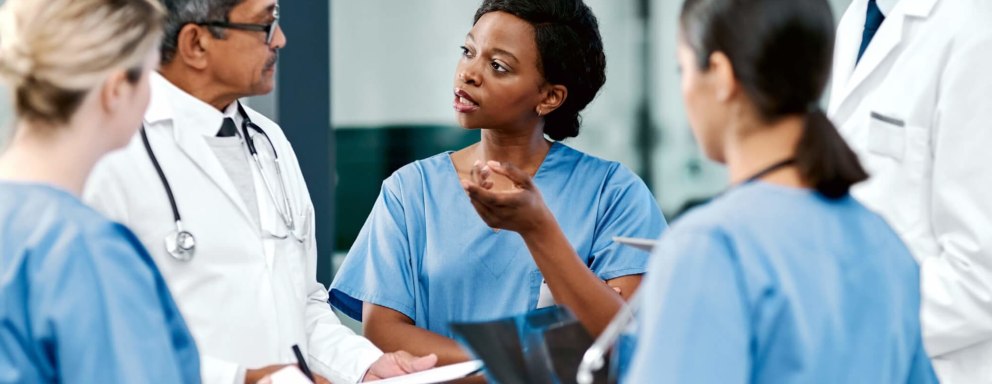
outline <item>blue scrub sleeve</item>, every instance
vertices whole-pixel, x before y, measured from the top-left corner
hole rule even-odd
[[[634,248],[618,244],[613,241],[614,236],[657,239],[667,227],[667,223],[651,192],[640,178],[624,166],[615,164],[603,187],[592,249],[591,259],[589,263],[590,269],[603,281],[629,275],[642,274],[646,271],[650,254]]]
[[[701,233],[673,233],[665,236],[655,251],[650,268],[640,289],[641,308],[638,316],[640,335],[630,371],[626,377],[630,383],[746,383],[750,379],[749,347],[750,333],[747,312],[747,305],[737,262],[725,240],[715,234]]]
[[[127,229],[115,224],[94,235],[78,236],[73,239],[48,239],[53,245],[51,252],[62,253],[62,257],[47,257],[36,274],[31,294],[32,328],[54,356],[60,379],[67,382],[116,383],[198,383],[200,379],[199,358],[194,342],[151,258]]]
[[[366,302],[386,307],[402,313],[415,321],[414,275],[403,204],[392,188],[394,177],[386,180],[368,218],[331,285],[329,297],[331,304],[348,316],[356,320],[362,320],[362,304]]]

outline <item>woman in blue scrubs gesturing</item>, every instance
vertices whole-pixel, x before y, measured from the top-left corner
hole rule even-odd
[[[77,198],[92,167],[105,153],[125,145],[135,135],[149,100],[149,77],[158,62],[157,48],[165,15],[157,0],[7,0],[0,10],[0,76],[13,90],[17,117],[16,130],[9,147],[0,157],[0,383],[199,383],[199,360],[194,342],[156,266],[134,235],[122,225],[108,221]]]
[[[707,157],[727,165],[732,189],[681,219],[661,238],[641,291],[640,333],[628,383],[918,383],[933,380],[933,373],[923,348],[919,316],[920,299],[918,267],[907,249],[885,221],[849,196],[849,187],[867,178],[856,157],[817,105],[829,76],[835,29],[827,0],[686,0],[682,12],[678,57],[682,73],[682,91],[692,129]]]
[[[372,212],[331,287],[331,303],[350,316],[364,320],[365,335],[384,350],[406,350],[415,354],[437,353],[442,364],[468,359],[452,339],[449,322],[480,321],[520,314],[543,305],[557,303],[570,308],[591,333],[599,333],[638,286],[649,255],[612,244],[613,236],[658,237],[667,224],[644,182],[624,166],[584,154],[558,141],[579,135],[579,115],[605,82],[605,57],[596,18],[581,0],[485,0],[477,12],[474,25],[465,40],[453,83],[453,104],[460,126],[481,130],[481,142],[461,150],[410,163],[386,180]]]

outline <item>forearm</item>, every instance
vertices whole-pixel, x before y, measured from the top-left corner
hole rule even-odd
[[[435,353],[438,357],[438,366],[468,361],[470,357],[454,340],[416,326],[401,322],[393,322],[386,324],[370,321],[365,324],[364,329],[365,336],[381,349],[388,352],[402,350],[417,356],[424,356]]]
[[[521,234],[531,254],[553,294],[557,303],[570,309],[587,330],[594,336],[603,331],[624,303],[622,297],[598,277],[582,262],[553,217],[549,217],[545,224]],[[629,295],[633,292],[624,292]]]

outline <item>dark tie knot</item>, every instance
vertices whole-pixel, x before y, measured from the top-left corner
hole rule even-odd
[[[225,118],[219,131],[217,134],[217,137],[234,137],[237,133],[237,127],[232,118]]]

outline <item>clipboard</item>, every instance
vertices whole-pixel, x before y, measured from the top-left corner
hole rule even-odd
[[[641,250],[648,252],[652,252],[658,241],[654,239],[641,238],[625,237],[616,236],[612,238],[614,242],[635,248]]]
[[[387,379],[365,382],[370,384],[374,383],[379,384],[425,384],[442,383],[471,376],[479,372],[485,367],[481,359],[464,362],[435,368],[406,375],[394,377]]]

